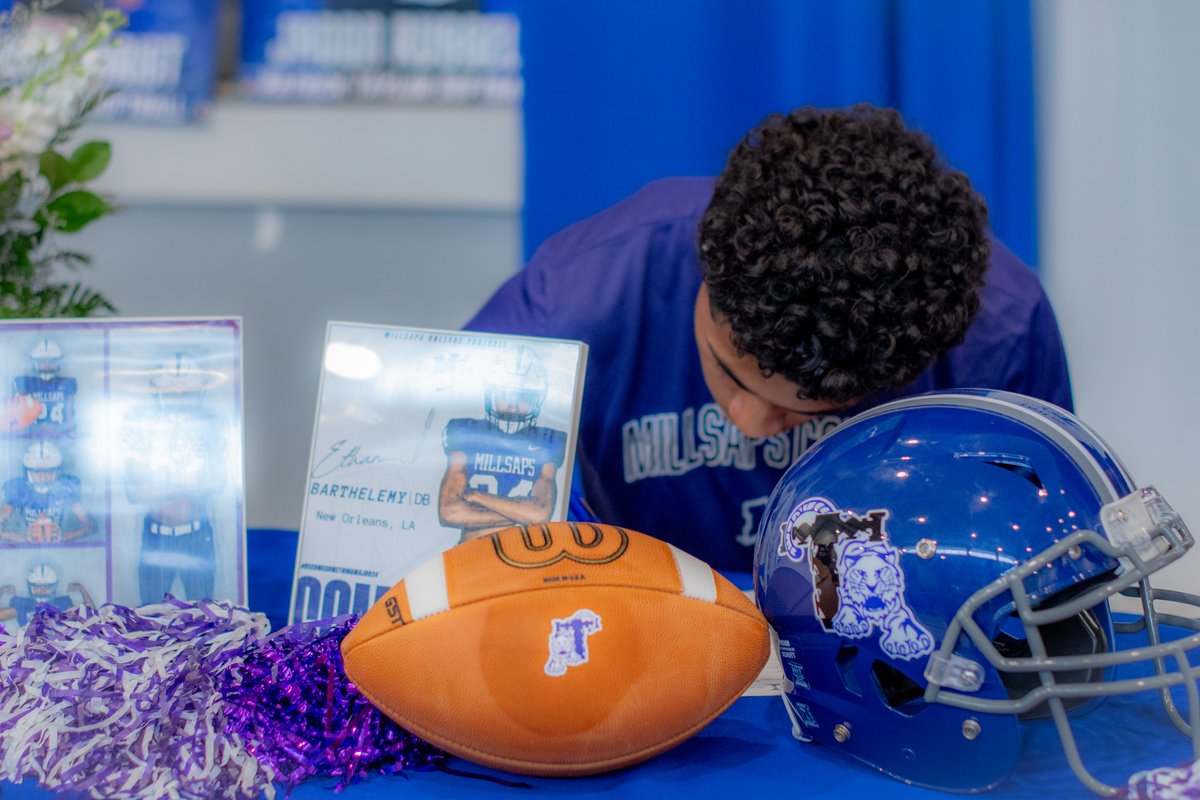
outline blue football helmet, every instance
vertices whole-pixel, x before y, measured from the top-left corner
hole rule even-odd
[[[486,418],[504,432],[510,434],[516,433],[534,424],[539,415],[548,390],[547,372],[539,356],[531,348],[521,345],[505,352],[486,376],[485,410]]]
[[[63,358],[63,352],[60,346],[52,339],[46,338],[38,341],[34,344],[29,353],[33,367],[38,376],[44,380],[51,380],[59,375]]]
[[[1186,652],[1200,646],[1200,634],[1162,643],[1148,577],[1184,554],[1194,541],[1180,518],[1153,488],[1138,488],[1109,447],[1074,416],[1050,404],[1007,392],[969,390],[918,396],[888,403],[854,417],[825,437],[790,468],[772,493],[764,514],[755,556],[755,597],[774,631],[785,677],[784,700],[797,738],[818,742],[906,782],[949,791],[974,792],[999,784],[1017,765],[1023,719],[1052,716],[1072,770],[1088,788],[1103,795],[1114,792],[1082,765],[1067,712],[1105,695],[1159,688],[1168,715],[1200,754],[1200,701],[1194,688],[1200,667],[1187,667]],[[1121,592],[1142,597],[1143,618],[1118,630],[1148,629],[1149,646],[1117,652],[1108,599]],[[1156,674],[1142,680],[1112,681],[1114,666],[1135,661],[1153,662]],[[1167,687],[1188,686],[1188,720],[1174,706]],[[1158,591],[1159,596],[1200,605],[1200,598]],[[1191,620],[1169,619],[1200,631]]]
[[[175,353],[149,374],[149,383],[161,408],[177,411],[187,411],[198,410],[203,403],[205,391],[209,383],[210,375],[201,369],[197,362],[183,353]]]
[[[33,566],[26,575],[27,584],[30,597],[39,599],[52,597],[56,594],[59,581],[57,573],[49,564],[40,563]]]
[[[60,476],[63,463],[61,451],[53,443],[46,441],[37,441],[29,446],[22,459],[22,463],[25,469],[28,483],[39,493],[47,493]]]

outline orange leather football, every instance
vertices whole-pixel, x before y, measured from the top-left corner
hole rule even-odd
[[[60,542],[62,538],[62,532],[59,525],[45,516],[41,516],[29,523],[26,529],[26,537],[29,542],[42,544]]]
[[[454,547],[413,570],[377,602],[342,641],[346,674],[378,708],[409,731],[457,756],[510,772],[547,776],[585,775],[620,768],[651,757],[689,738],[726,709],[754,680],[769,656],[768,624],[744,593],[701,561],[650,536],[610,525],[561,522],[509,529]]]
[[[30,395],[14,394],[0,402],[0,426],[3,430],[13,432],[26,429],[38,420],[43,411],[43,405],[38,399]]]

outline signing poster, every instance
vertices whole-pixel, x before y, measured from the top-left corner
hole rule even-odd
[[[409,570],[449,547],[512,525],[566,519],[587,346],[573,341],[333,322],[328,328],[308,473],[292,601],[291,622],[302,622],[364,611]]]
[[[518,18],[512,13],[481,11],[476,0],[243,0],[242,53],[238,90],[242,97],[261,102],[333,103],[338,102],[409,105],[463,105],[518,106],[523,93]]]
[[[246,603],[242,463],[241,324],[239,319],[106,320],[102,321],[13,321],[0,324],[0,626],[24,627],[39,602],[62,608],[111,602],[132,607],[162,601],[167,594],[183,600],[218,599]]]

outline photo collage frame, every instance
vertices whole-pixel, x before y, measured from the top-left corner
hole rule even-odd
[[[0,323],[0,582],[0,625],[22,627],[40,602],[64,608],[113,602],[131,607],[161,601],[166,593],[183,600],[214,599],[246,603],[241,319],[234,318],[87,321],[20,321]]]

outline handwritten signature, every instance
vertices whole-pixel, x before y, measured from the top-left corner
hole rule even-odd
[[[370,454],[363,451],[360,445],[350,443],[344,438],[333,443],[326,454],[314,463],[311,473],[311,478],[319,478],[327,476],[342,469],[379,464],[394,460],[383,456]]]

